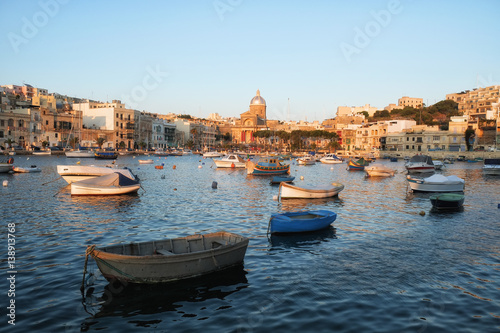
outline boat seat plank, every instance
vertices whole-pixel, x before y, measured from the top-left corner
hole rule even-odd
[[[173,255],[175,254],[170,251],[166,249],[156,249],[156,253],[163,255]]]

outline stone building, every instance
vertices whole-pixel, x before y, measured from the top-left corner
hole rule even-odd
[[[240,114],[240,120],[235,122],[235,125],[231,129],[231,135],[233,139],[233,143],[249,143],[254,142],[253,133],[260,130],[264,130],[268,129],[267,125],[266,106],[265,100],[260,95],[260,91],[257,89],[256,96],[251,99],[248,111]]]

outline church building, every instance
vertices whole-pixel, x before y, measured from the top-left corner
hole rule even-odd
[[[253,132],[267,129],[266,106],[266,101],[260,96],[260,92],[258,89],[256,95],[250,102],[249,110],[241,114],[240,113],[240,118],[231,129],[232,138],[234,143],[249,143],[254,142]]]

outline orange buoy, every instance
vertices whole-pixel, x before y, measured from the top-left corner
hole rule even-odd
[[[173,165],[173,169],[176,169],[176,165]]]
[[[233,162],[231,165],[231,168],[235,168],[235,164]]]
[[[163,165],[156,165],[155,168],[158,169],[163,169]]]

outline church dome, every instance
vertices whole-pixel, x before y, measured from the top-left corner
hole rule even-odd
[[[264,99],[260,96],[260,92],[261,91],[257,90],[256,96],[251,100],[250,105],[266,105],[266,103]]]

